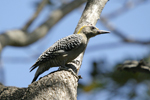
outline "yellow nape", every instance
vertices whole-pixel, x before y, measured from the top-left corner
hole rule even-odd
[[[77,33],[78,34],[80,34],[81,30],[85,27],[87,26],[85,25],[86,26],[82,26]]]

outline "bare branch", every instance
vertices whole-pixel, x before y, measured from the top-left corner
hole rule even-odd
[[[28,28],[38,16],[39,14],[47,3],[48,3],[48,0],[42,0],[38,7],[37,8],[36,12],[34,14],[31,18],[22,29],[24,31],[26,31]]]
[[[129,43],[144,44],[145,45],[150,44],[150,41],[141,41],[136,39],[130,38],[124,35],[126,33],[124,33],[116,28],[115,27],[115,26],[111,24],[111,23],[108,19],[114,18],[120,15],[121,14],[122,14],[128,11],[129,9],[134,8],[142,4],[143,3],[144,3],[148,0],[139,0],[133,1],[127,0],[129,1],[126,1],[125,5],[111,13],[106,15],[106,16],[101,17],[101,21],[106,28],[107,28],[117,36],[123,40],[121,42]]]
[[[75,0],[73,1],[68,4],[64,5],[57,9],[52,12],[48,19],[49,20],[47,20],[40,26],[33,31],[33,32],[29,34],[21,30],[11,30],[4,33],[0,34],[0,53],[2,49],[6,46],[26,46],[35,42],[45,36],[52,27],[61,19],[67,14],[73,10],[74,9],[78,7],[86,1],[87,0]]]
[[[77,78],[69,72],[68,71],[64,71],[60,70],[62,71],[57,71],[52,73],[47,76],[42,78],[38,81],[31,84],[28,88],[4,87],[5,86],[0,85],[0,87],[2,86],[2,88],[0,88],[0,97],[2,99],[8,98],[18,100],[41,100],[41,99],[46,100],[44,99],[51,100],[76,100],[77,92],[77,84],[78,86]],[[88,0],[88,2],[80,20],[78,24],[74,33],[76,34],[80,27],[84,25],[91,24],[95,25],[107,1],[108,0]],[[82,52],[75,60],[79,61],[79,63],[70,62],[67,66],[72,67],[76,66],[74,67],[78,70],[73,69],[74,72],[78,73],[79,70],[82,62],[84,52]],[[46,22],[39,27],[36,33],[42,29],[43,29],[44,32],[48,30],[50,26],[54,24],[55,23]],[[58,20],[62,15],[59,13],[61,9],[54,12],[59,16],[55,16],[52,18],[57,17]],[[70,9],[65,9],[68,10],[67,12],[69,12]],[[37,35],[41,35],[40,33]],[[74,0],[76,1],[78,0]],[[50,21],[49,19],[48,21]],[[57,22],[56,20],[55,22]],[[16,97],[17,96],[19,97]]]
[[[88,0],[87,4],[81,17],[75,30],[74,34],[76,34],[78,31],[82,26],[90,24],[95,25],[100,17],[100,15],[104,7],[108,0]],[[85,51],[83,52],[75,59],[73,60],[78,62],[78,64],[75,64],[76,70],[77,68],[77,73],[78,73],[82,63],[83,56]],[[71,64],[74,65],[73,61]]]
[[[105,17],[107,17],[109,19],[115,18],[121,15],[122,14],[123,14],[131,9],[132,9],[139,6],[143,3],[144,3],[148,0],[126,0],[124,5],[122,6],[120,6],[122,7],[110,13],[105,15]]]
[[[150,69],[149,65],[146,64],[143,60],[137,61],[127,61],[129,60],[125,61],[123,65],[117,68],[120,70],[125,70],[135,72],[139,72],[148,73],[149,74],[150,73]]]
[[[111,24],[109,20],[108,22],[108,19],[104,17],[101,17],[101,21],[106,28],[107,28],[116,35],[123,40],[121,41],[127,43],[131,43],[144,44],[145,45],[150,44],[150,41],[142,41],[135,39],[127,37],[123,34],[126,34],[120,31]]]

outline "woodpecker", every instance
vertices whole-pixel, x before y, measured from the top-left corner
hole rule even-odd
[[[35,63],[30,69],[31,69],[30,72],[36,68],[37,66],[38,68],[36,72],[33,80],[32,83],[37,79],[39,75],[46,71],[50,68],[52,67],[56,67],[60,66],[61,67],[65,67],[65,63],[66,65],[69,61],[70,62],[76,58],[80,53],[84,52],[84,51],[86,48],[88,41],[90,38],[95,36],[101,34],[109,33],[109,31],[100,30],[94,26],[90,25],[86,25],[82,27],[81,27],[78,32],[77,34],[73,34],[63,38],[54,43],[54,44],[41,54]]]

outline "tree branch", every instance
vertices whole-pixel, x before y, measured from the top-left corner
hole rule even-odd
[[[37,28],[31,33],[27,33],[21,30],[11,30],[4,33],[0,34],[0,53],[2,49],[6,46],[17,46],[21,47],[22,46],[26,46],[31,44],[35,42],[45,36],[52,27],[61,19],[67,14],[73,10],[74,9],[78,7],[86,1],[87,0],[75,0],[71,2],[65,5],[64,5],[57,9],[52,12],[48,19],[49,20],[47,20],[41,25]]]
[[[118,67],[119,70],[125,70],[129,71],[136,72],[148,73],[149,74],[150,73],[150,69],[149,65],[144,62],[143,60],[137,61],[130,61],[128,60],[124,62],[122,66]]]
[[[117,36],[123,40],[120,42],[130,43],[143,44],[145,45],[150,44],[150,41],[143,41],[131,38],[128,37],[123,34],[126,34],[116,28],[117,27],[113,26],[109,20],[110,19],[117,17],[119,15],[124,13],[128,11],[129,9],[134,8],[140,5],[141,5],[141,4],[146,2],[146,0],[142,0],[132,1],[129,0],[124,4],[125,5],[111,13],[106,15],[107,16],[102,16],[101,19],[101,21],[106,28],[107,28]]]
[[[24,31],[26,31],[28,28],[38,16],[39,14],[47,3],[48,3],[48,0],[42,0],[42,1],[37,8],[36,12],[34,14],[24,27],[21,29]]]
[[[121,41],[127,43],[131,43],[144,44],[145,45],[150,44],[150,41],[141,41],[136,39],[130,38],[124,35],[125,33],[122,32],[116,28],[109,22],[107,18],[103,17],[101,17],[101,21],[106,28],[107,28],[116,35],[123,40]]]
[[[32,84],[27,87],[29,88],[24,88],[10,87],[6,87],[1,84],[0,85],[0,100],[34,100],[32,99],[37,100],[76,100],[77,92],[77,87],[78,83],[76,78],[72,75],[71,76],[70,72],[64,71],[56,71],[58,72],[52,73],[50,74],[45,77],[44,77],[37,82],[35,82]]]
[[[122,14],[123,14],[128,11],[134,8],[139,6],[143,3],[146,3],[146,0],[131,0],[133,1],[129,0],[126,0],[124,4],[122,5],[124,6],[122,6],[118,9],[108,14],[107,14],[104,16],[103,17],[110,19],[116,18],[117,17]]]
[[[71,72],[62,70],[60,71],[52,72],[52,73],[31,84],[28,88],[5,87],[1,85],[2,88],[0,88],[0,99],[5,100],[5,98],[8,98],[18,100],[22,99],[25,100],[33,100],[31,99],[39,100],[43,99],[52,100],[76,100],[77,92],[78,80]],[[91,24],[95,25],[107,1],[108,0],[88,0],[87,4],[79,22],[74,33],[76,34],[80,27],[81,27],[84,25]],[[84,52],[83,52],[74,60],[76,61],[77,59],[77,63],[72,62],[67,64],[67,66],[71,67],[74,72],[77,73],[78,73],[79,70],[82,62]],[[48,30],[48,26],[50,27],[53,23],[48,22],[51,20],[47,20],[49,21],[45,23],[40,26],[44,28],[43,31]],[[59,9],[57,13],[57,11],[54,13],[58,14],[57,19],[59,19],[61,15],[59,15]],[[37,32],[42,30],[40,29]],[[67,9],[65,10],[69,10],[71,9]],[[56,22],[59,20],[55,21]]]
[[[92,25],[96,25],[98,19],[100,19],[100,15],[104,7],[108,0],[88,0],[87,4],[81,17],[75,30],[74,34],[76,34],[81,27],[85,25],[92,24]],[[77,70],[77,74],[79,71],[80,67],[82,63],[83,56],[85,51],[81,53],[74,61],[76,61],[79,63],[75,65],[75,66]],[[73,64],[74,66],[74,63],[70,63]]]

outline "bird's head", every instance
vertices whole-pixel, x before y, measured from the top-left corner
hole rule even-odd
[[[96,27],[92,25],[86,25],[82,27],[81,27],[78,32],[77,34],[81,34],[82,33],[86,35],[88,39],[89,38],[90,38],[100,34],[105,34],[110,32],[108,31],[100,30]]]

